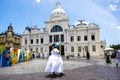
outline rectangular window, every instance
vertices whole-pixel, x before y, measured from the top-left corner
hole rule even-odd
[[[31,39],[31,44],[33,44],[33,39]]]
[[[18,39],[16,38],[14,38],[15,42],[18,42],[16,40]]]
[[[74,52],[74,47],[71,47],[71,52]]]
[[[18,42],[20,43],[20,38],[18,38]]]
[[[36,39],[36,44],[39,44],[39,39]]]
[[[4,37],[2,37],[2,41],[4,41]]]
[[[95,35],[91,35],[91,40],[95,41],[93,40],[95,40]]]
[[[49,42],[52,42],[52,35],[50,35],[49,38]]]
[[[56,35],[56,42],[59,42],[59,35]]]
[[[86,34],[84,37],[84,41],[87,41],[88,39]]]
[[[54,35],[54,42],[59,42],[59,35]]]
[[[54,42],[56,42],[56,35],[54,35]]]
[[[43,38],[41,38],[41,43],[43,43]]]
[[[81,47],[79,45],[78,50],[78,52],[81,52]]]
[[[71,36],[71,42],[75,41],[74,40],[74,36]]]
[[[95,52],[96,50],[96,46],[92,46],[92,51]]]
[[[27,45],[27,39],[25,39],[25,45]]]
[[[38,55],[38,48],[36,48],[36,52]]]
[[[64,35],[61,35],[61,42],[64,42]]]
[[[78,36],[77,39],[79,41],[81,41],[81,36]]]
[[[42,54],[43,52],[43,48],[40,48],[41,52]]]

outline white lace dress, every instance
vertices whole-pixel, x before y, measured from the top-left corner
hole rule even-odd
[[[49,56],[47,65],[45,69],[45,72],[50,72],[63,73],[63,61],[60,54],[59,55],[59,50],[56,48],[55,48],[51,51],[51,55]]]

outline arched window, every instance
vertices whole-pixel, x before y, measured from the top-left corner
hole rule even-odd
[[[63,30],[61,26],[58,25],[54,26],[51,30],[51,32],[62,32]]]

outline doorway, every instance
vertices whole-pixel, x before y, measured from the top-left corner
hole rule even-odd
[[[60,45],[58,48],[58,50],[59,50],[61,55],[64,56],[65,55],[64,52],[64,45]],[[50,45],[49,48],[49,55],[51,55],[51,53],[50,53],[52,49],[52,45]]]

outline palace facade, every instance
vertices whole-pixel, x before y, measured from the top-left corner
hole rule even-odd
[[[11,23],[8,27],[7,31],[0,33],[0,45],[2,45],[8,47],[12,47],[21,48],[21,45],[22,41],[21,43],[22,39],[21,35],[19,35],[14,32],[13,31],[13,27]]]
[[[66,13],[63,9],[60,3],[56,3],[56,7],[55,8],[50,15],[49,19],[46,22],[45,20],[46,27],[43,29],[38,28],[38,26],[30,27],[29,26],[25,28],[25,30],[22,35],[22,49],[25,49],[35,51],[37,53],[44,53],[48,55],[49,55],[52,48],[52,44],[56,43],[60,44],[59,51],[60,49],[60,54],[65,56],[68,55],[74,54],[76,57],[78,53],[82,56],[84,56],[86,55],[86,51],[90,51],[89,52],[91,56],[96,56],[103,55],[103,51],[106,46],[106,40],[100,41],[100,32],[99,34],[100,27],[96,24],[94,23],[86,24],[85,21],[79,20],[79,23],[76,25],[70,25],[69,22],[69,18]]]

